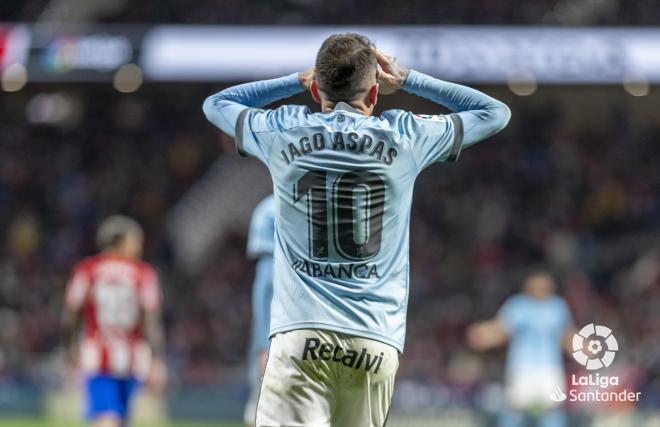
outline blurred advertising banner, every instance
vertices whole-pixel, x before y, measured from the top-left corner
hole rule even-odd
[[[0,24],[0,70],[4,70],[8,66],[16,63],[25,65],[30,45],[30,32],[28,27],[24,25],[6,25]]]
[[[324,38],[333,33],[360,32],[370,37],[380,49],[393,55],[411,67],[448,80],[487,83],[505,83],[514,80],[533,80],[544,83],[620,83],[628,78],[660,82],[660,29],[633,29],[525,27],[425,27],[421,26],[389,27],[200,27],[157,26],[145,35],[141,64],[148,79],[156,80],[244,80],[275,76],[306,68],[313,64],[316,52]]]
[[[73,81],[90,82],[99,81],[110,81],[116,70],[125,64],[137,62],[142,35],[147,28],[139,26],[123,26],[53,27],[46,25],[32,26],[32,42],[28,64],[28,73],[30,81]]]
[[[392,54],[411,67],[444,79],[464,82],[500,84],[513,82],[618,84],[627,81],[660,82],[660,28],[586,28],[466,26],[395,26],[391,27],[263,26],[94,25],[71,27],[40,25],[0,25],[0,64],[5,67],[14,62],[26,63],[29,81],[110,81],[120,66],[131,63],[138,64],[147,81],[240,81],[278,76],[307,68],[312,65],[321,42],[331,33],[358,32],[366,34],[384,51]]]

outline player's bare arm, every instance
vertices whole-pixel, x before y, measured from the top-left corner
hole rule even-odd
[[[164,359],[165,341],[165,337],[162,319],[162,314],[160,309],[146,310],[143,319],[143,326],[146,339],[151,349],[153,357],[148,380],[148,383],[153,392],[159,393],[163,391],[167,380],[167,371]]]
[[[477,351],[484,351],[503,346],[508,341],[509,335],[506,329],[500,320],[496,319],[477,323],[470,326],[467,330],[466,337],[468,345],[473,349]]]
[[[65,351],[65,355],[67,363],[73,366],[77,363],[78,347],[77,348],[76,336],[82,322],[82,318],[80,310],[69,307],[65,307],[62,313],[61,325],[62,329],[63,342]]]

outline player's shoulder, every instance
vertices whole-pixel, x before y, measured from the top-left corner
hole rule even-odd
[[[88,273],[98,261],[98,254],[93,256],[89,256],[82,259],[77,262],[73,265],[72,272],[75,274],[84,273]]]
[[[392,128],[397,129],[401,125],[401,121],[403,120],[411,114],[409,111],[398,109],[391,109],[382,112],[378,118],[381,121],[383,121],[390,125]]]
[[[392,109],[382,112],[379,118],[380,120],[388,123],[393,130],[402,135],[408,135],[416,124],[424,123],[433,124],[439,124],[444,123],[448,120],[446,115],[441,114],[433,115],[412,113],[414,112],[398,109]]]
[[[513,308],[521,308],[529,305],[530,301],[531,303],[530,297],[522,293],[517,293],[512,295],[506,299],[504,305]]]
[[[146,261],[139,259],[134,259],[136,260],[132,260],[132,261],[142,274],[154,275],[156,274],[156,270],[154,266],[150,263]]]
[[[567,307],[566,301],[561,296],[557,295],[553,295],[548,298],[548,303],[555,307],[559,309],[563,309]]]
[[[312,116],[311,110],[307,106],[291,104],[287,104],[270,110],[262,110],[265,114],[271,128],[280,131],[285,131],[289,129],[309,124],[310,119]]]
[[[155,268],[148,262],[139,258],[118,256],[111,254],[107,255],[101,254],[96,257],[98,263],[106,262],[123,270],[127,267],[135,273],[133,274],[144,275],[155,274]]]
[[[100,264],[107,260],[107,255],[103,253],[96,253],[98,254],[91,255],[83,258],[76,263],[74,267],[75,270],[90,271],[97,267]]]
[[[158,274],[156,268],[145,260],[136,259],[131,261],[136,268],[137,274],[136,278],[139,283],[146,284],[158,284]]]

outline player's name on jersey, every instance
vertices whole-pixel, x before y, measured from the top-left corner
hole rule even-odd
[[[363,153],[382,162],[387,165],[392,165],[399,152],[388,143],[380,140],[376,141],[369,135],[360,135],[354,132],[343,133],[341,132],[334,132],[331,141],[326,141],[326,136],[322,133],[314,133],[313,135],[300,138],[297,144],[293,143],[288,144],[286,150],[279,151],[287,164],[289,164],[299,158],[317,151],[329,149],[336,151],[348,151],[356,153]]]
[[[331,343],[321,343],[318,338],[306,338],[302,356],[302,360],[320,360],[339,362],[348,367],[356,369],[364,368],[367,373],[374,367],[374,374],[378,373],[384,355],[382,352],[377,356],[368,352],[366,348],[362,348],[360,352],[349,349],[345,349],[338,345],[336,346]]]
[[[302,272],[311,277],[330,277],[338,279],[363,279],[380,278],[376,263],[338,263],[334,264],[330,263],[321,264],[305,260],[295,259],[291,266],[293,270]]]

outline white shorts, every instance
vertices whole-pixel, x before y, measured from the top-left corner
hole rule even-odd
[[[258,403],[256,427],[382,427],[386,421],[392,397],[395,375],[398,368],[398,351],[392,346],[373,340],[325,330],[297,330],[275,335],[272,340]]]
[[[507,398],[510,407],[517,410],[526,410],[532,408],[551,409],[560,405],[549,398],[558,386],[563,391],[565,391],[565,378],[562,369],[537,367],[533,369],[529,368],[521,368],[507,372]]]

